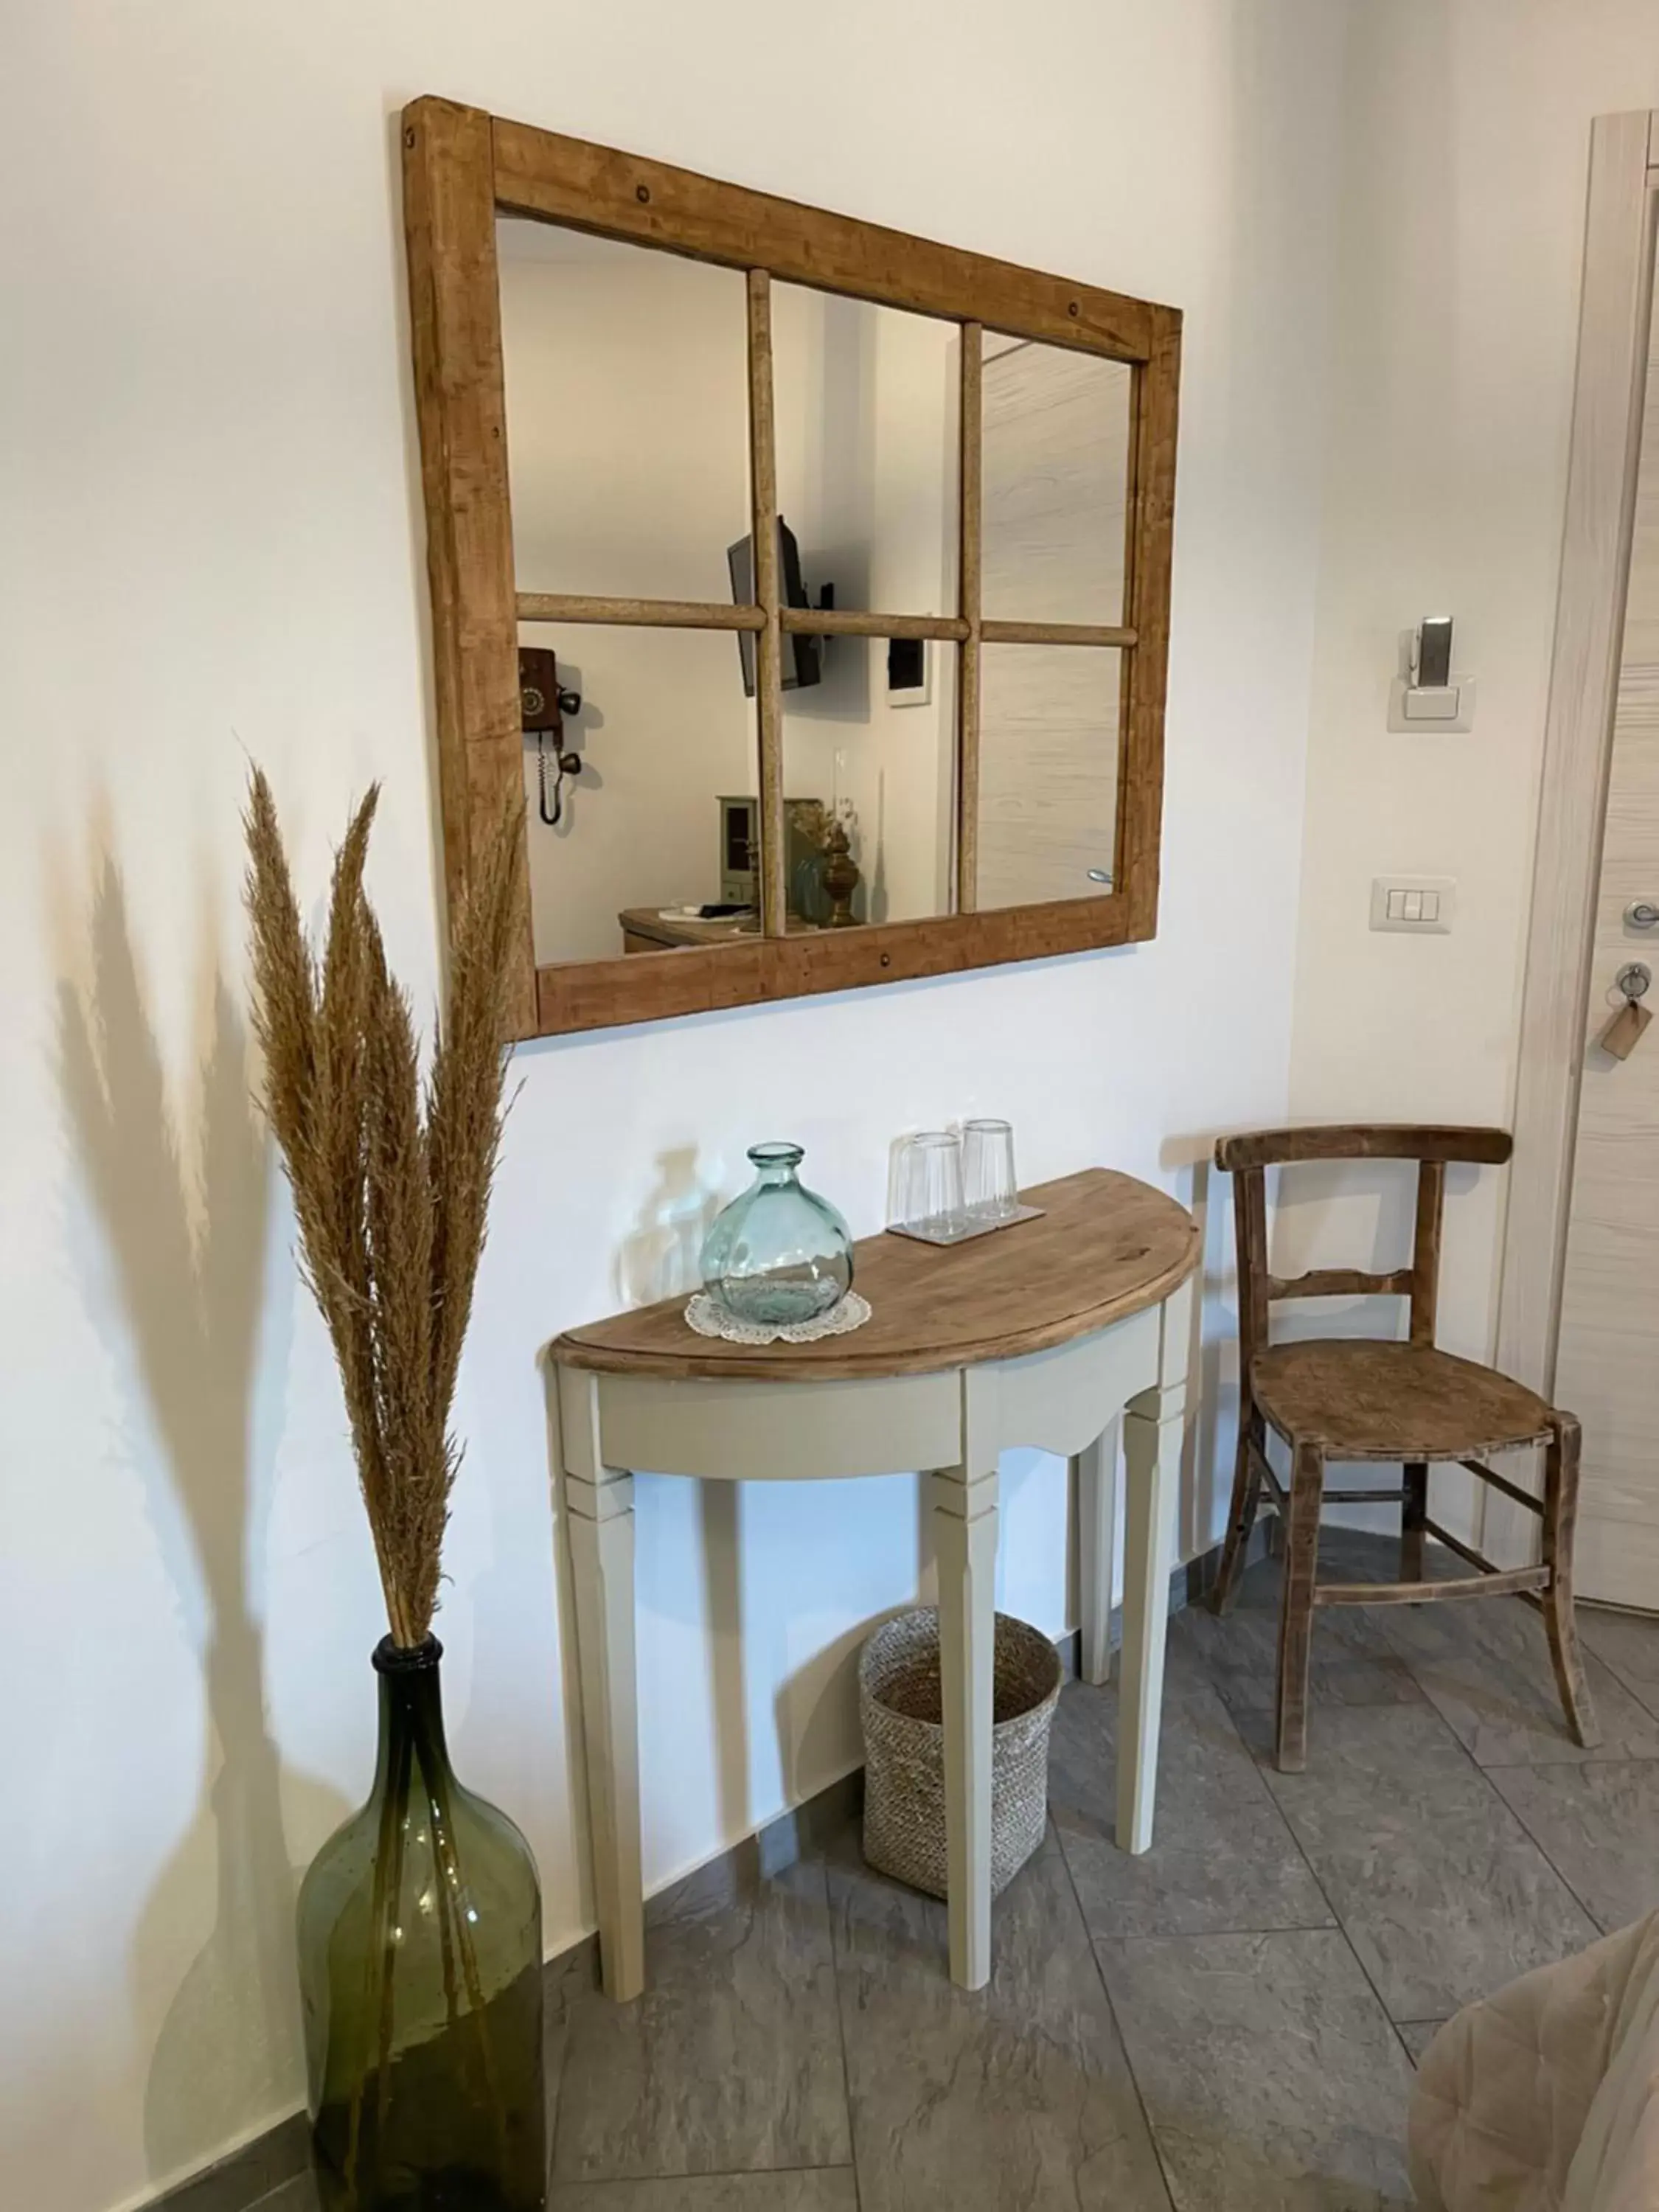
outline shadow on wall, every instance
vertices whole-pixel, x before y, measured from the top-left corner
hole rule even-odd
[[[89,981],[59,985],[59,1067],[67,1121],[105,1245],[158,1450],[134,1453],[149,1486],[149,1510],[176,1586],[179,1612],[200,1642],[209,1721],[199,1811],[150,1894],[131,1960],[135,2017],[144,2022],[155,1988],[172,1977],[181,1929],[200,1921],[204,1890],[212,1883],[212,1932],[178,1984],[155,2038],[144,2103],[147,2166],[158,2180],[192,2167],[297,2100],[302,2081],[292,1917],[296,1875],[289,1864],[282,1816],[285,1776],[265,1723],[262,1631],[247,1588],[252,1564],[262,1559],[270,1469],[256,1460],[252,1418],[270,1212],[271,1147],[250,1097],[249,1034],[222,981],[216,982],[192,1143],[181,1148],[137,975],[120,873],[106,858],[91,897]],[[330,1826],[347,1809],[331,1790],[307,1827]]]
[[[696,1484],[702,1603],[710,1655],[710,1699],[716,1735],[717,1817],[722,1836],[731,1840],[749,1832],[750,1763],[743,1644],[743,1594],[738,1489],[737,1484],[707,1481]],[[656,1156],[656,1178],[618,1252],[615,1279],[623,1305],[629,1309],[690,1293],[700,1286],[699,1261],[703,1241],[723,1202],[720,1193],[706,1182],[694,1144],[668,1149]],[[555,1500],[555,1539],[562,1623],[576,1620],[566,1504],[557,1477],[561,1462],[556,1430],[560,1417],[556,1363],[544,1356]],[[580,1678],[570,1634],[562,1630],[567,1742],[572,1753],[572,1803],[586,1805],[585,1778],[579,1772],[581,1733],[570,1689]],[[591,1899],[592,1871],[584,1850],[584,1883]]]
[[[617,1287],[625,1308],[649,1304],[665,1297],[693,1291],[700,1286],[699,1260],[703,1241],[723,1202],[718,1192],[706,1183],[699,1169],[695,1145],[672,1147],[656,1156],[656,1181],[643,1203],[636,1225],[623,1240],[617,1265]]]

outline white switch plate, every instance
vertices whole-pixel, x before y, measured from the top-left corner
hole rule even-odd
[[[1447,687],[1418,687],[1398,677],[1391,682],[1388,726],[1391,732],[1415,734],[1466,733],[1472,729],[1475,706],[1476,684],[1474,678],[1458,677]]]
[[[1456,879],[1437,877],[1394,874],[1372,879],[1370,925],[1371,931],[1449,934],[1455,911]]]

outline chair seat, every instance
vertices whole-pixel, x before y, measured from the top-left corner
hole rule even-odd
[[[1474,1457],[1498,1449],[1544,1440],[1553,1411],[1536,1394],[1492,1370],[1431,1347],[1355,1340],[1311,1340],[1275,1346],[1257,1356],[1251,1370],[1252,1394],[1265,1419],[1288,1441],[1322,1442],[1333,1459],[1424,1462]]]

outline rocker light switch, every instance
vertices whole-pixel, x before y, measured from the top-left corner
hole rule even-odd
[[[1451,878],[1393,875],[1372,880],[1370,927],[1374,931],[1449,934],[1455,906],[1455,881]]]

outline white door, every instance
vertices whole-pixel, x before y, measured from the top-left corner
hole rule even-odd
[[[1581,1596],[1659,1611],[1659,1019],[1621,1063],[1596,1042],[1623,1002],[1614,978],[1627,963],[1642,963],[1655,974],[1647,1004],[1659,1013],[1659,317],[1650,332],[1627,608],[1615,709],[1612,763],[1592,958],[1589,1016],[1576,1141],[1554,1397],[1583,1421],[1584,1462],[1576,1574]],[[1653,923],[1626,917],[1639,906],[1654,909]]]
[[[982,385],[981,606],[987,617],[1100,623],[1121,622],[1131,371],[1124,365],[1073,350],[988,334]],[[976,902],[980,909],[1100,894],[1115,867],[1120,657],[1113,649],[1030,645],[987,645],[981,656]]]

